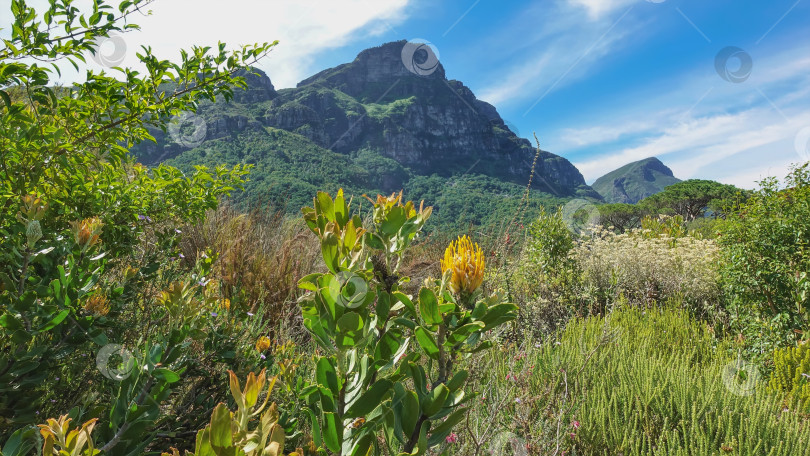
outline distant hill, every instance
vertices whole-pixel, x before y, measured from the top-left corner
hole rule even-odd
[[[609,203],[626,203],[633,204],[645,198],[661,191],[666,187],[682,181],[673,175],[673,171],[655,157],[651,157],[628,164],[606,174],[595,181],[591,186]]]
[[[354,194],[405,190],[406,196],[435,206],[436,217],[459,226],[507,221],[521,202],[536,152],[532,144],[511,131],[493,106],[478,99],[462,82],[448,79],[440,62],[426,71],[415,71],[404,64],[411,51],[412,65],[432,59],[425,47],[410,49],[404,40],[361,51],[353,61],[320,72],[300,82],[295,88],[275,89],[265,73],[247,76],[248,89],[237,91],[232,102],[201,103],[196,116],[168,133],[153,131],[158,143],[141,143],[135,152],[143,164],[152,165],[162,162],[188,169],[197,164],[206,165],[246,163],[255,165],[244,192],[235,196],[239,202],[280,204],[293,213],[309,202],[317,189],[333,191],[339,186]],[[575,197],[601,198],[567,159],[542,150],[535,165],[532,199],[543,204],[558,204]]]

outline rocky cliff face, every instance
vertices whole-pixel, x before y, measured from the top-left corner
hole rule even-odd
[[[480,100],[462,82],[446,79],[444,69],[428,49],[400,41],[361,51],[354,61],[318,73],[300,82],[296,88],[275,90],[269,78],[262,73],[248,78],[248,90],[236,92],[232,103],[201,106],[199,113],[205,119],[207,131],[205,141],[239,136],[247,130],[257,130],[267,127],[285,130],[300,135],[323,149],[350,155],[362,150],[369,150],[394,160],[414,174],[449,176],[471,173],[481,174],[524,185],[528,180],[536,151],[526,139],[518,138],[505,124],[494,107]],[[579,171],[564,158],[542,151],[538,158],[533,186],[539,190],[563,197],[576,195],[600,198],[585,182]],[[183,148],[171,143],[174,138],[163,136],[144,159],[176,156]]]

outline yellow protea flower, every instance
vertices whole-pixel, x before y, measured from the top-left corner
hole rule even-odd
[[[271,342],[270,338],[266,336],[263,336],[259,338],[258,337],[255,347],[259,352],[263,352],[267,351],[270,347],[271,346]]]
[[[474,243],[465,235],[450,243],[445,252],[441,265],[442,273],[445,274],[450,270],[452,273],[449,283],[449,287],[453,292],[457,293],[461,292],[472,293],[481,286],[483,279],[485,265],[483,252],[476,242]]]
[[[92,295],[87,301],[84,306],[85,310],[95,315],[100,316],[106,316],[109,312],[110,308],[109,301],[106,295],[99,292]]]

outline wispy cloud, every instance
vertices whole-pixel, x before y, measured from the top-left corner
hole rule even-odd
[[[799,131],[810,125],[810,91],[806,88],[810,80],[810,59],[795,59],[793,54],[783,54],[761,61],[762,66],[771,69],[757,78],[734,87],[739,93],[735,98],[718,92],[685,115],[679,115],[677,110],[657,111],[650,106],[672,106],[678,97],[684,99],[683,93],[698,93],[709,82],[677,88],[673,94],[650,101],[649,105],[633,106],[616,114],[617,120],[601,126],[589,126],[563,132],[557,142],[591,150],[589,157],[574,162],[590,182],[606,171],[646,157],[657,156],[670,166],[679,178],[708,177],[748,187],[754,187],[754,181],[762,177],[766,167],[771,175],[783,173],[791,163],[800,162],[803,158],[794,148],[793,143]],[[623,135],[631,139],[614,147],[611,143]],[[648,119],[630,123],[627,118]],[[779,95],[766,98],[766,92]],[[580,139],[578,145],[571,137]]]
[[[639,0],[567,0],[570,5],[581,7],[585,9],[589,17],[594,20],[599,19],[609,14],[618,9],[625,8]]]
[[[504,62],[492,78],[492,82],[476,92],[480,98],[496,105],[502,105],[514,102],[526,103],[526,109],[530,109],[546,95],[592,74],[592,68],[605,56],[619,48],[626,38],[641,26],[634,18],[626,17],[631,0],[566,0],[556,2],[533,5],[521,14],[503,33],[509,36],[510,45],[501,45],[498,50]],[[520,36],[521,45],[513,45],[515,36]]]

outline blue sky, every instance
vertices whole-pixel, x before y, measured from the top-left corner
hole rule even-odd
[[[149,43],[161,57],[175,57],[179,48],[221,40],[235,44],[280,39],[279,47],[261,64],[277,87],[288,87],[319,70],[352,60],[360,50],[392,40],[419,39],[432,42],[449,77],[464,82],[480,98],[495,105],[503,118],[528,139],[536,132],[543,148],[570,159],[589,181],[625,163],[656,155],[682,178],[708,178],[753,189],[760,178],[770,175],[783,176],[791,163],[810,160],[810,0],[735,1],[707,0],[340,0],[159,0],[151,6],[154,14],[139,20],[143,31],[126,35],[125,65],[132,64],[139,44]],[[740,49],[724,62],[717,70],[718,54],[730,45]],[[9,0],[0,0],[0,11],[8,11]],[[741,58],[750,59],[751,67],[740,68]]]

